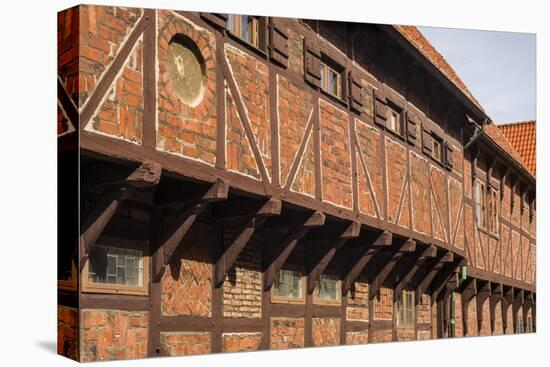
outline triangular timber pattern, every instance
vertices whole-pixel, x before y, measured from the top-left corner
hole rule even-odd
[[[381,219],[382,219],[381,205],[383,201],[384,194],[382,176],[382,145],[381,134],[377,129],[358,119],[355,119],[355,128],[352,136],[355,140],[357,169],[358,201],[359,212]]]
[[[464,208],[465,234],[466,253],[468,261],[468,265],[473,266],[476,264],[475,240],[475,236],[474,232],[475,230],[473,222],[474,218],[473,209],[471,205],[466,205],[465,203]]]
[[[386,137],[385,141],[386,157],[391,157],[391,159],[386,159],[387,191],[388,220],[392,223],[398,223],[400,213],[407,218],[406,222],[408,225],[409,211],[409,207],[402,204],[405,200],[408,202],[409,193],[408,184],[409,181],[407,151],[406,147],[390,138]]]
[[[143,109],[144,105],[143,96],[143,36],[141,36],[136,43],[118,73],[111,88],[107,92],[99,106],[92,117],[91,122],[86,125],[85,130],[116,137],[136,143],[141,144],[143,133]]]
[[[512,269],[511,246],[511,229],[507,226],[501,223],[501,250],[503,262],[503,266],[502,273],[507,277],[512,277]]]
[[[452,177],[448,177],[448,185],[449,215],[451,227],[450,228],[450,244],[464,251],[464,235],[463,194],[463,187],[460,181]]]
[[[253,133],[254,141],[249,142],[257,147],[267,174],[270,178],[272,172],[271,131],[269,111],[269,71],[267,65],[258,61],[252,56],[247,54],[228,44],[225,44],[225,58],[228,64],[232,78],[235,83],[239,95],[232,98],[240,98],[244,106],[248,121],[243,122],[248,124]]]
[[[314,107],[312,95],[303,90],[291,81],[281,75],[277,75],[277,111],[279,126],[279,132],[280,146],[284,148],[280,150],[280,182],[282,187],[311,196],[315,195],[315,173],[313,127],[313,119]]]
[[[478,226],[475,222],[475,238],[476,266],[481,269],[488,270],[487,265],[489,256],[488,253],[488,246],[487,242],[488,242],[487,236]]]
[[[91,5],[80,5],[80,32],[79,51],[80,55],[79,62],[80,84],[79,106],[82,107],[93,93],[101,78],[106,74],[122,46],[127,40],[131,32],[143,15],[142,9],[136,8],[111,7]]]
[[[410,150],[410,163],[411,169],[410,173],[411,177],[411,191],[412,195],[411,199],[412,215],[413,221],[412,226],[414,231],[427,235],[432,235],[431,226],[430,189],[429,164],[427,160],[420,155]]]
[[[431,213],[432,213],[433,233],[435,238],[447,243],[448,239],[449,228],[447,196],[447,185],[446,174],[440,169],[432,165],[431,165],[430,170],[431,196],[432,194],[431,204],[432,208]]]
[[[512,277],[516,279],[520,279],[521,269],[521,263],[520,236],[519,232],[512,230],[512,241],[511,245],[512,253],[512,264],[513,262],[512,269],[513,267],[512,273]]]
[[[227,169],[233,171],[241,173],[256,179],[260,179],[260,173],[249,142],[247,134],[246,134],[234,102],[230,90],[226,88],[226,145]]]

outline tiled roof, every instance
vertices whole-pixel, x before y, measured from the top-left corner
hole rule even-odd
[[[515,149],[521,157],[526,166],[535,176],[536,174],[536,121],[524,121],[498,125],[499,129],[504,137],[506,138]]]
[[[454,83],[463,94],[482,111],[485,113],[483,108],[454,70],[445,59],[431,44],[415,26],[394,25],[394,28],[404,37],[437,68],[453,83]]]

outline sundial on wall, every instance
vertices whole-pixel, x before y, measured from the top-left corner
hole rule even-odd
[[[204,61],[196,45],[189,40],[176,37],[170,42],[167,53],[168,74],[172,82],[174,91],[182,102],[190,106],[195,107],[201,100],[204,93],[205,81],[205,70]]]

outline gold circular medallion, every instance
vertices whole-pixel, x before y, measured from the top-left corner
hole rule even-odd
[[[176,37],[170,42],[167,53],[168,75],[173,85],[173,89],[181,101],[189,106],[194,107],[199,104],[203,97],[205,86],[205,70],[204,61],[198,49],[191,40]]]

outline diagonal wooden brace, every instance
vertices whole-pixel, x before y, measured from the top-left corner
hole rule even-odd
[[[150,161],[145,161],[129,175],[123,183],[110,189],[107,189],[91,211],[87,218],[83,222],[81,228],[81,234],[79,239],[80,261],[80,270],[82,270],[88,258],[91,248],[95,243],[111,219],[122,202],[131,196],[136,188],[151,187],[156,185],[160,179],[162,168],[158,163]]]

